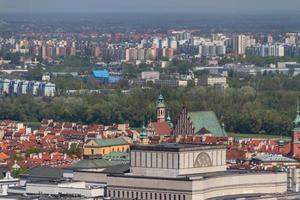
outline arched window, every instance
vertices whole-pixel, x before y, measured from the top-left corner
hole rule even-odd
[[[195,168],[203,167],[207,167],[212,166],[212,162],[210,157],[207,153],[203,152],[199,154],[196,159],[194,165]]]

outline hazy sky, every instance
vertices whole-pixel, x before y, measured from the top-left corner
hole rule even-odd
[[[164,12],[190,12],[194,13],[213,12],[224,12],[265,11],[269,12],[276,11],[300,11],[300,0],[0,0],[0,13],[19,12],[25,13],[42,12],[69,12],[95,12],[99,13],[110,12],[121,12],[125,13],[134,12],[145,12],[149,13]]]

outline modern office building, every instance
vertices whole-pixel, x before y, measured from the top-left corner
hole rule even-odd
[[[19,95],[23,94],[28,94],[36,96],[55,96],[56,88],[55,84],[45,82],[17,80],[1,79],[0,80],[0,94],[10,95],[14,94]]]
[[[13,93],[16,94],[20,94],[21,92],[22,82],[19,80],[15,80],[14,82],[13,89]]]
[[[2,86],[2,90],[1,90],[3,94],[10,94],[11,88],[11,81],[7,79],[3,79],[5,80],[2,80],[2,84],[3,82]]]
[[[55,84],[51,83],[46,83],[44,86],[43,92],[44,90],[44,96],[49,96],[47,97],[55,96],[56,88]]]
[[[34,82],[32,85],[32,93],[35,97],[36,96],[40,93],[40,89],[41,83],[39,82]]]
[[[22,84],[21,94],[27,94],[28,92],[29,82],[28,81],[24,81]]]
[[[228,87],[227,81],[227,77],[223,76],[203,76],[205,77],[201,77],[198,81],[198,85],[209,86],[222,86],[220,87],[224,88]]]
[[[141,79],[150,80],[148,79],[158,80],[160,76],[160,73],[157,71],[144,71],[142,72],[141,73]]]

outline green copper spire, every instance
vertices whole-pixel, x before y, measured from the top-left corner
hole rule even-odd
[[[165,103],[164,98],[162,94],[160,94],[157,101],[157,106],[158,108],[163,107],[165,107]]]
[[[143,139],[147,139],[148,137],[148,136],[145,125],[143,123],[142,132],[140,134],[140,138]]]
[[[282,134],[280,134],[280,140],[277,141],[279,147],[284,147],[285,143],[285,142],[282,137]]]
[[[296,127],[300,126],[300,113],[299,102],[299,98],[297,101],[297,115],[294,121],[294,123],[295,127]]]
[[[167,122],[170,128],[173,128],[173,124],[169,113],[168,111]]]

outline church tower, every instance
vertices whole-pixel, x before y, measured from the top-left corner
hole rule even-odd
[[[299,101],[298,99],[297,106],[297,115],[294,121],[294,127],[292,135],[292,156],[296,158],[300,158],[300,114]]]
[[[161,93],[157,101],[157,122],[165,122],[165,115],[166,105],[165,107],[164,97],[162,95]]]
[[[149,144],[149,140],[146,128],[143,124],[142,132],[140,134],[140,144],[146,145]]]

